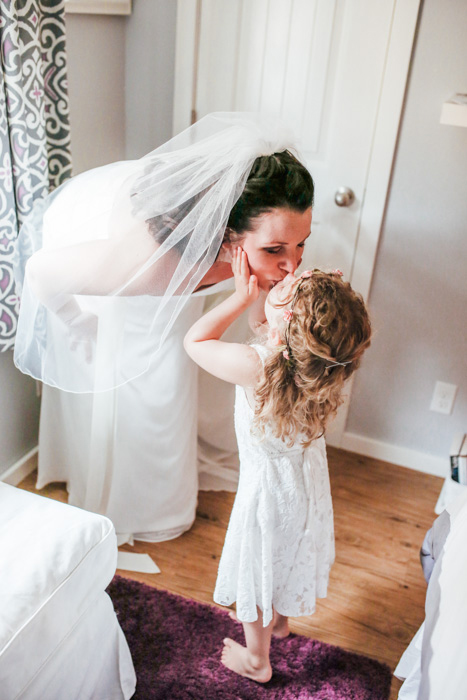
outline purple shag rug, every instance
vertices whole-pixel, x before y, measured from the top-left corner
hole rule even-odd
[[[273,677],[267,684],[261,685],[240,676],[225,668],[220,661],[222,641],[227,635],[244,645],[242,626],[230,619],[226,612],[116,575],[107,590],[112,600],[131,652],[137,676],[137,686],[134,700],[249,700],[253,699],[308,700],[388,700],[392,676],[389,667],[367,657],[345,651],[338,647],[293,634],[284,639],[273,638],[271,646],[271,664],[273,668]]]

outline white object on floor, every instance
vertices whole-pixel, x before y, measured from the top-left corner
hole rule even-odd
[[[466,697],[467,675],[467,667],[465,661],[467,654],[467,607],[465,603],[465,595],[467,576],[467,492],[447,508],[451,518],[451,528],[446,540],[439,573],[438,590],[439,608],[434,610],[427,596],[427,616],[426,627],[432,631],[429,641],[424,638],[422,653],[422,673],[421,688],[419,696],[420,700],[435,700],[442,697],[451,700],[462,700]],[[427,663],[423,663],[423,655],[426,655]]]
[[[460,484],[449,477],[447,477],[443,485],[434,510],[437,515],[441,514],[445,509],[449,509],[459,498],[467,493],[467,486]]]
[[[403,655],[394,673],[400,679],[407,678],[399,691],[399,700],[435,700],[447,698],[451,700],[464,700],[467,675],[465,661],[467,646],[465,631],[467,624],[467,608],[465,604],[465,582],[467,578],[467,551],[465,545],[467,537],[467,492],[446,506],[450,519],[450,529],[441,552],[437,558],[429,582],[425,607],[426,614],[424,623]]]
[[[119,550],[117,561],[117,569],[126,570],[137,572],[154,574],[161,573],[160,569],[148,554],[144,554],[128,552],[120,552]]]
[[[115,573],[117,554],[115,531],[111,522],[107,518],[4,484],[0,482],[0,559],[2,563],[0,581],[0,693],[2,698],[62,700],[82,700],[86,698],[106,698],[113,700],[126,700],[134,695],[136,680],[131,655],[110,599],[105,590]]]
[[[417,700],[421,676],[421,658],[424,624],[423,622],[412,640],[409,646],[404,652],[394,672],[394,676],[404,682],[399,691],[398,700]]]
[[[463,93],[456,93],[448,100],[443,103],[440,121],[441,124],[445,124],[464,127],[467,127],[467,94]]]

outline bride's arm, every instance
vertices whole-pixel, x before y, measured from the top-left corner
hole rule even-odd
[[[143,237],[134,237],[131,244],[123,239],[108,239],[74,245],[58,249],[42,249],[32,256],[26,266],[26,275],[30,286],[37,297],[44,305],[58,315],[65,322],[72,320],[80,310],[73,295],[93,295],[102,296],[119,293],[123,295],[132,295],[154,293],[155,270],[151,266],[144,272],[137,274],[144,264],[157,250],[157,244],[148,236]]]

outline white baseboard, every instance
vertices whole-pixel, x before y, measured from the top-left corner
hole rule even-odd
[[[385,461],[444,478],[449,475],[449,456],[445,459],[437,457],[413,450],[386,443],[348,432],[344,432],[341,442],[336,446],[346,450]],[[333,446],[332,436],[330,434],[328,443]]]
[[[389,444],[349,432],[344,432],[340,445],[334,444],[331,433],[327,437],[327,443],[346,450],[385,461],[412,469],[444,478],[449,475],[449,458],[444,459],[413,450]],[[0,481],[16,486],[25,478],[37,468],[37,459],[38,447],[35,447],[2,474],[0,474]]]
[[[37,446],[25,455],[8,469],[4,473],[0,474],[0,481],[1,481],[10,485],[16,486],[25,478],[37,468],[37,458],[38,448]]]

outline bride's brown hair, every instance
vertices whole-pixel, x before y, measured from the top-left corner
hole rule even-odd
[[[362,355],[371,342],[371,325],[362,297],[351,289],[350,283],[341,280],[341,272],[327,273],[315,269],[311,276],[302,278],[297,286],[292,303],[291,320],[284,324],[284,344],[278,347],[265,361],[263,374],[256,389],[256,403],[254,423],[260,434],[264,434],[266,426],[277,436],[290,445],[299,437],[304,447],[323,434],[327,422],[343,401],[342,390],[345,382],[359,366]]]
[[[266,156],[259,156],[254,162],[242,193],[230,212],[226,231],[224,237],[224,242],[236,243],[244,236],[245,232],[254,230],[256,221],[261,215],[279,208],[302,213],[313,205],[314,195],[314,182],[307,168],[288,150]]]

